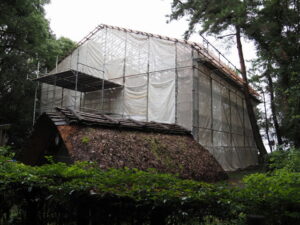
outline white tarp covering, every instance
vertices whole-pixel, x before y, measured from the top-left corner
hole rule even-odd
[[[149,116],[148,121],[154,121],[168,123],[175,123],[175,71],[164,71],[162,72],[156,72],[150,75],[149,90],[149,104],[148,108]]]
[[[57,106],[71,107],[89,112],[103,112],[122,117],[145,121],[153,121],[167,123],[176,123],[198,134],[195,138],[215,156],[225,170],[233,170],[257,164],[256,148],[253,138],[250,124],[243,97],[240,91],[231,86],[211,70],[204,66],[199,64],[195,68],[195,62],[192,57],[198,58],[190,45],[170,40],[165,40],[155,37],[106,27],[100,30],[60,63],[57,68],[49,73],[53,74],[66,71],[71,69],[113,82],[122,85],[119,87],[84,93],[77,92],[52,85],[43,84],[41,96],[41,111],[48,111]],[[198,77],[195,81],[195,72]],[[198,82],[196,86],[193,82]],[[197,90],[192,90],[197,86]],[[197,121],[192,120],[197,117]]]

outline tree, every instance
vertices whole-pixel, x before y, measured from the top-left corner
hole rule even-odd
[[[276,143],[272,140],[270,136],[270,132],[273,130],[273,126],[272,121],[269,117],[270,112],[268,112],[267,107],[267,101],[265,96],[269,94],[268,87],[268,82],[264,75],[264,73],[259,70],[261,68],[258,68],[258,74],[256,75],[252,75],[250,80],[249,81],[251,85],[255,87],[255,89],[262,97],[263,109],[258,108],[258,111],[256,116],[257,118],[258,124],[261,130],[264,130],[265,135],[263,136],[267,139],[269,146],[271,153],[273,150],[272,146]],[[254,61],[252,70],[254,71],[256,70],[255,66],[256,66],[258,62]],[[273,113],[271,110],[271,116],[273,119]]]
[[[265,98],[266,93],[270,98],[270,102],[271,116],[273,123],[273,124],[278,145],[281,146],[283,145],[282,135],[281,134],[281,130],[279,126],[278,115],[278,105],[276,102],[273,77],[275,77],[276,79],[277,70],[273,68],[272,63],[269,61],[262,58],[254,61],[251,69],[256,75],[251,78],[253,82],[252,84],[255,84],[257,88],[255,89],[260,89],[260,94],[261,92],[264,98]],[[260,86],[263,82],[266,86],[265,90]],[[264,100],[264,106],[266,109],[266,104]],[[259,75],[255,72],[259,70]],[[267,111],[267,109],[264,110]]]
[[[243,53],[241,39],[241,27],[246,23],[245,19],[247,18],[247,11],[244,3],[238,0],[225,0],[221,1],[215,0],[188,0],[183,3],[179,0],[173,0],[172,9],[172,13],[170,17],[171,20],[178,19],[186,15],[189,19],[189,29],[185,32],[185,36],[187,39],[194,30],[196,25],[200,24],[202,27],[201,33],[220,34],[224,31],[229,30],[234,30],[234,34],[236,41],[241,67],[240,71],[244,81],[243,87],[247,109],[252,128],[254,139],[261,155],[262,156],[266,155],[267,152],[263,144],[257,123],[251,99],[251,95],[249,91],[249,87],[246,68]]]
[[[48,39],[43,48],[40,57],[40,62],[42,65],[42,67],[50,69],[54,68],[57,60],[59,61],[64,57],[72,50],[76,47],[76,44],[71,40],[65,37],[60,37],[59,39],[55,39],[55,37],[51,37],[53,38]]]
[[[249,14],[247,21],[242,27],[247,37],[255,41],[260,59],[269,65],[265,74],[268,78],[270,91],[272,99],[273,120],[279,119],[275,125],[279,144],[284,143],[281,139],[281,134],[297,146],[300,147],[300,103],[299,99],[300,95],[300,78],[299,74],[300,68],[300,4],[300,0],[271,0],[257,1],[247,1]]]
[[[45,0],[2,0],[0,3],[0,106],[0,123],[11,123],[12,125],[10,140],[16,144],[20,144],[27,134],[32,123],[32,115],[34,95],[34,86],[33,82],[27,79],[36,69],[37,61],[41,61],[42,67],[54,67],[56,55],[60,55],[74,46],[73,42],[63,38],[56,40],[54,35],[51,33],[48,22],[45,18],[44,7],[49,1]]]

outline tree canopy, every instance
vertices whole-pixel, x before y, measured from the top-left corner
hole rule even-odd
[[[12,123],[12,128],[13,136],[11,136],[11,142],[19,143],[24,137],[31,126],[32,120],[32,115],[34,96],[34,83],[28,79],[37,70],[37,62],[39,61],[42,68],[52,68],[55,64],[56,56],[62,56],[75,46],[73,42],[66,38],[61,38],[57,40],[49,28],[49,23],[45,17],[44,6],[50,1],[46,0],[5,0],[0,2],[0,106],[0,123]]]
[[[255,41],[257,47],[257,51],[261,61],[266,63],[265,70],[270,74],[269,87],[274,80],[274,107],[276,107],[277,115],[280,122],[280,129],[284,137],[293,142],[296,146],[300,146],[300,103],[299,99],[300,95],[300,78],[299,74],[300,68],[300,7],[300,0],[287,0],[283,1],[277,0],[263,1],[251,9],[255,14],[245,26],[244,30],[247,36],[251,39]]]

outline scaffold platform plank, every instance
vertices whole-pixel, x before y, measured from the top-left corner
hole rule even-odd
[[[94,91],[101,90],[103,84],[103,89],[108,89],[112,88],[121,87],[122,85],[97,77],[81,72],[74,70],[68,70],[63,72],[47,75],[34,79],[34,81],[36,81],[68,89],[72,90],[76,90],[76,76],[78,77],[77,84],[77,91],[82,92],[90,92]]]

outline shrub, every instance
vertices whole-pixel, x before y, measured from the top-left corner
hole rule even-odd
[[[244,178],[245,188],[240,191],[239,199],[244,199],[245,211],[249,214],[264,215],[268,223],[266,224],[295,224],[300,221],[300,174],[297,172],[291,172],[285,168],[277,170],[272,173],[263,174],[261,173],[250,175]]]
[[[0,156],[0,223],[4,225],[11,224],[42,224],[46,225],[69,224],[95,224],[91,221],[103,221],[103,224],[153,224],[228,225],[239,225],[246,224],[247,216],[254,214],[264,216],[268,224],[300,224],[300,177],[299,172],[291,172],[289,168],[278,169],[266,174],[255,174],[248,176],[244,179],[244,187],[230,188],[226,186],[189,180],[183,180],[169,174],[161,174],[154,170],[142,171],[135,169],[110,169],[105,171],[98,168],[95,164],[87,162],[77,162],[71,166],[64,163],[55,163],[50,160],[50,164],[37,167],[28,166],[12,160],[7,157],[8,153],[3,150]]]
[[[71,224],[80,219],[87,219],[85,224],[89,224],[89,219],[112,216],[125,224],[129,220],[140,220],[138,224],[147,223],[153,219],[167,221],[173,224],[196,224],[195,221],[201,222],[205,216],[212,215],[220,220],[229,220],[235,217],[231,210],[231,192],[227,188],[206,183],[189,180],[183,180],[169,174],[159,174],[156,170],[142,171],[135,169],[111,169],[104,171],[100,169],[92,163],[86,162],[77,162],[71,166],[64,163],[52,163],[37,167],[28,166],[18,162],[12,162],[9,157],[0,156],[0,198],[5,204],[0,205],[0,221],[5,219],[13,210],[19,214],[13,213],[16,220],[21,218],[25,222],[33,219],[29,215],[35,214],[37,221],[30,224],[39,224],[42,220],[44,224],[60,224],[56,221],[68,215],[63,224]],[[99,211],[92,212],[95,208]],[[7,221],[13,218],[8,217]]]
[[[3,156],[13,158],[15,155],[15,153],[13,152],[11,147],[9,146],[0,146],[0,156]]]
[[[293,147],[287,150],[277,150],[272,153],[268,156],[268,161],[267,159],[269,169],[273,170],[277,169],[281,169],[284,168],[292,172],[300,172],[300,149],[294,148]]]

